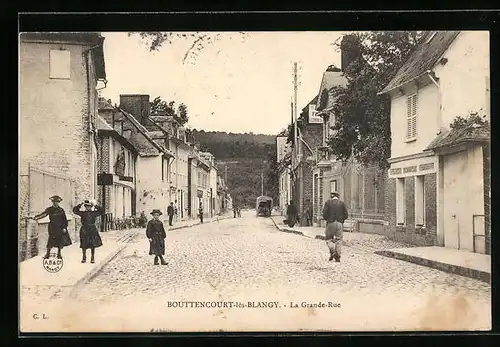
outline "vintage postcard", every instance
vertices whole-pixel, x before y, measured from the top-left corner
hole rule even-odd
[[[19,32],[19,160],[19,303],[21,332],[261,332],[486,331],[491,329],[490,84],[489,31],[376,31],[354,32],[317,31],[297,32]]]

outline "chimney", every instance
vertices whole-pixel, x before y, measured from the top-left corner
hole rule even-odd
[[[341,69],[344,73],[347,67],[355,60],[357,59],[360,53],[359,42],[357,38],[353,35],[345,35],[342,39],[340,44],[341,48]]]
[[[149,95],[131,94],[120,94],[120,108],[129,113],[133,115],[142,125],[146,126],[148,122],[146,120],[150,115],[150,110]]]

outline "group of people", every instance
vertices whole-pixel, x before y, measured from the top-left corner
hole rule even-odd
[[[339,192],[332,192],[329,200],[325,202],[322,213],[322,217],[326,221],[325,236],[326,243],[330,252],[329,262],[335,259],[336,262],[340,262],[341,252],[341,248],[343,237],[343,224],[348,217],[348,213],[345,203],[339,199]],[[299,220],[298,210],[293,201],[290,201],[286,211],[286,218],[283,222],[290,227],[293,227]],[[306,200],[305,219],[306,217],[306,226],[312,226],[312,220],[313,210],[309,203],[309,200]]]
[[[81,217],[81,226],[79,235],[80,241],[80,247],[82,250],[82,263],[86,263],[87,257],[87,250],[91,249],[91,263],[95,263],[95,249],[103,245],[102,241],[95,224],[97,218],[105,213],[103,208],[97,205],[94,200],[85,200],[73,208],[73,213]],[[36,221],[49,216],[48,233],[49,235],[46,247],[47,250],[44,258],[50,258],[50,252],[52,248],[57,248],[57,257],[62,259],[62,255],[61,251],[63,247],[71,245],[72,241],[67,229],[68,225],[68,221],[64,210],[59,204],[63,200],[60,196],[56,195],[49,198],[53,205],[45,209],[45,211],[31,218]]]

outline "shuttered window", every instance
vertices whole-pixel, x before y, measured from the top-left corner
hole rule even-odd
[[[417,136],[417,107],[418,99],[417,94],[413,94],[407,97],[407,121],[406,140],[414,140]]]

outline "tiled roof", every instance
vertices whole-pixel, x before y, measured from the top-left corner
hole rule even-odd
[[[137,150],[141,156],[156,156],[160,154],[160,152],[151,144],[149,140],[144,137],[141,133],[136,132],[131,135],[131,136],[128,140]]]
[[[110,102],[111,101],[109,101],[102,97],[99,97],[98,102],[98,110],[113,110],[114,108]]]
[[[460,32],[458,31],[432,31],[427,34],[420,45],[398,71],[391,81],[388,84],[380,93],[381,94],[386,93],[403,85],[413,80],[434,67],[438,63],[438,59],[444,54],[450,45],[455,39]],[[426,41],[433,35],[434,35],[428,43]]]
[[[439,149],[446,147],[451,147],[462,143],[469,142],[488,142],[490,139],[490,131],[489,127],[483,126],[473,127],[475,126],[468,126],[470,127],[458,128],[444,131],[440,134],[427,146],[426,151]]]

